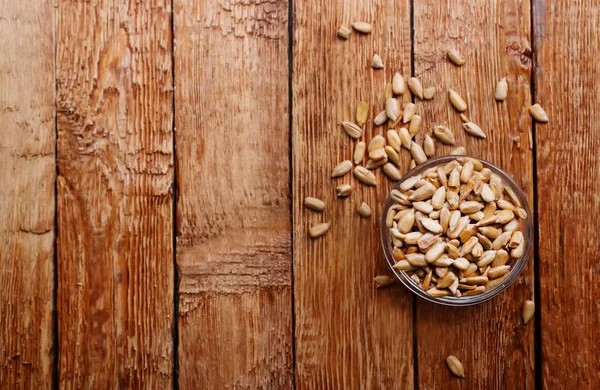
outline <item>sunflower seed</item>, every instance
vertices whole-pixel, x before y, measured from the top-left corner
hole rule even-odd
[[[397,95],[401,95],[405,93],[406,89],[405,81],[404,80],[403,76],[399,73],[395,73],[392,80],[392,89],[393,93]]]
[[[409,132],[406,128],[400,128],[399,131],[399,137],[401,141],[401,145],[405,148],[410,150],[412,142],[412,138]]]
[[[464,58],[457,50],[453,48],[449,48],[448,50],[447,48],[447,55],[450,60],[456,65],[461,66],[466,62]]]
[[[409,88],[413,94],[421,99],[423,99],[423,88],[421,83],[418,78],[412,77],[408,80],[408,84]]]
[[[417,201],[426,200],[428,199],[435,193],[436,189],[434,185],[428,182],[426,182],[426,184],[420,187],[416,190],[409,196],[409,200],[412,201]]]
[[[508,259],[509,256],[507,251],[503,249],[501,249],[497,251],[494,259],[490,265],[494,268],[496,267],[503,266],[507,263]]]
[[[467,155],[466,149],[465,148],[461,146],[454,149],[450,152],[450,155],[458,155],[463,156]]]
[[[427,157],[424,152],[420,145],[419,146],[416,142],[412,142],[411,148],[410,151],[413,158],[417,164],[421,164],[427,161]]]
[[[364,22],[354,22],[353,24],[352,22],[352,27],[357,31],[366,34],[372,32],[373,27],[370,23]]]
[[[452,284],[457,278],[455,274],[453,272],[449,271],[439,280],[438,279],[437,287],[441,289],[446,288]]]
[[[523,233],[520,231],[513,231],[508,244],[508,248],[514,249],[518,247],[523,240]],[[511,232],[507,232],[505,233],[509,233]]]
[[[436,138],[442,142],[442,143],[450,145],[454,145],[455,143],[455,139],[452,130],[446,127],[441,125],[438,125],[433,128],[433,132]]]
[[[384,66],[383,61],[379,55],[378,54],[374,54],[371,64],[371,66],[375,69],[382,69]]]
[[[484,139],[486,138],[486,134],[483,131],[479,126],[472,122],[467,122],[462,124],[465,131],[471,135]]]
[[[463,113],[462,114],[461,112],[460,117],[463,123],[464,122],[470,122],[469,118]]]
[[[391,97],[387,99],[386,98],[385,111],[387,116],[390,120],[395,122],[400,117],[401,113],[400,105],[398,100],[392,97]]]
[[[486,206],[483,210],[484,215],[486,218],[494,214],[497,209],[497,206],[495,202],[488,202]]]
[[[482,286],[479,286],[475,288],[475,289],[467,291],[462,295],[465,296],[472,296],[481,294],[485,292],[486,291],[486,287]]]
[[[390,196],[396,203],[407,206],[411,204],[410,200],[408,195],[401,192],[395,189],[391,191]]]
[[[442,208],[445,202],[446,196],[446,191],[445,187],[441,186],[440,188],[436,189],[435,193],[432,196],[431,204],[434,209],[439,210]]]
[[[309,232],[310,237],[314,239],[319,237],[326,233],[329,228],[331,224],[329,223],[321,223],[310,227]]]
[[[357,139],[361,137],[363,132],[361,127],[351,122],[344,121],[343,123],[342,121],[342,126],[345,132],[351,137],[355,139]]]
[[[413,266],[406,260],[401,260],[399,261],[393,265],[393,268],[397,269],[401,271],[413,271],[417,268]]]
[[[462,257],[459,257],[454,260],[453,265],[458,269],[464,271],[466,271],[469,267],[471,263],[466,259]],[[455,248],[457,252],[459,250],[452,246],[454,248]]]
[[[395,282],[395,279],[391,278],[390,276],[384,275],[379,275],[374,278],[374,282],[375,282],[377,288],[382,288],[387,287],[391,285]]]
[[[388,158],[387,157],[383,157],[385,158],[378,160],[374,160],[370,159],[368,160],[366,165],[365,166],[366,169],[370,170],[374,170],[384,165],[388,162]]]
[[[435,234],[440,234],[443,230],[440,224],[430,218],[424,218],[420,220],[424,228],[431,232]]]
[[[433,263],[441,257],[444,253],[446,249],[446,243],[442,242],[438,242],[429,248],[426,253],[425,258],[428,263]]]
[[[368,115],[369,107],[367,103],[363,101],[361,101],[357,104],[356,115],[356,120],[358,124],[358,125],[362,127],[366,122]]]
[[[336,187],[338,197],[344,197],[349,196],[352,192],[353,190],[350,184],[344,184]]]
[[[527,217],[527,213],[523,208],[519,208],[516,210],[516,214],[517,214],[519,218],[524,219],[528,218]]]
[[[338,164],[334,169],[332,173],[331,177],[339,177],[344,175],[349,172],[352,168],[352,162],[349,160],[345,160]]]
[[[535,308],[535,304],[532,300],[528,300],[526,301],[525,301],[523,306],[522,315],[523,323],[526,324],[532,319],[534,314]]]
[[[509,266],[503,265],[505,266],[500,266],[491,268],[488,272],[488,278],[493,280],[498,278],[506,274],[507,274],[510,269],[510,266]]]
[[[502,229],[505,231],[514,231],[518,229],[520,224],[520,221],[517,219],[513,219],[513,220],[504,225]]]
[[[492,244],[491,240],[487,237],[479,233],[476,234],[480,244],[482,245],[483,249],[488,250],[492,249]]]
[[[460,175],[457,169],[453,169],[450,173],[448,180],[448,186],[452,188],[456,188],[460,186]]]
[[[423,148],[424,152],[427,157],[433,157],[435,154],[435,145],[433,140],[429,135],[425,135],[425,137],[423,143]]]
[[[374,118],[374,124],[377,126],[383,125],[387,120],[388,119],[385,111],[386,110],[382,111]]]
[[[549,119],[546,113],[542,107],[538,104],[533,104],[529,109],[530,115],[538,122],[543,123],[547,123]]]
[[[506,81],[506,78],[502,78],[497,84],[495,89],[494,96],[497,101],[503,101],[507,98],[508,84]]]
[[[405,233],[405,234],[410,232],[414,224],[415,220],[415,213],[413,209],[410,209],[409,211],[402,216],[398,222],[398,230],[403,233]]]
[[[423,98],[426,100],[432,100],[436,92],[436,88],[434,87],[427,87],[429,88],[425,88],[423,92]]]
[[[433,245],[439,243],[437,242],[441,242],[441,238],[438,236],[434,235],[431,233],[424,233],[417,243],[419,248],[421,251],[425,251]]]
[[[406,260],[412,265],[416,267],[424,267],[428,265],[428,264],[425,259],[425,255],[421,253],[412,253],[406,255]]]
[[[432,212],[433,211],[433,207],[428,203],[421,201],[417,201],[419,202],[413,202],[412,206],[418,211],[420,211],[425,214],[428,214]]]
[[[511,254],[510,252],[512,258],[517,259],[521,258],[523,256],[524,250],[525,241],[523,240],[516,248],[511,250]]]
[[[349,38],[352,32],[349,28],[343,25],[341,26],[340,26],[337,32],[337,35],[341,38],[345,40]]]
[[[304,206],[312,210],[319,211],[323,211],[325,207],[325,203],[321,200],[317,198],[311,197],[306,197],[304,200]]]
[[[463,112],[467,109],[467,105],[466,103],[458,93],[452,89],[449,89],[448,92],[449,94],[449,98],[452,104],[459,112]]]
[[[400,158],[397,152],[391,146],[387,145],[385,148],[385,151],[390,161],[397,165],[401,164],[400,163]]]
[[[493,262],[495,258],[497,253],[496,250],[488,250],[483,253],[483,254],[476,263],[477,267],[481,268],[486,266]]]
[[[421,175],[415,175],[417,176],[412,176],[405,180],[400,184],[399,188],[404,191],[407,191],[413,188],[418,181],[421,180]]]
[[[445,255],[440,256],[435,262],[431,263],[437,267],[436,270],[439,268],[445,268],[449,267],[453,264],[454,260],[449,257]]]
[[[470,161],[466,161],[468,162],[464,164],[462,169],[460,173],[460,181],[463,183],[468,183],[473,173],[474,167],[472,162]],[[465,193],[465,188],[463,188],[461,192],[463,193],[461,195]]]
[[[450,296],[453,294],[448,290],[442,290],[435,287],[430,289],[427,292],[427,294],[433,297],[439,297]]]
[[[354,162],[356,164],[360,164],[363,160],[365,154],[366,146],[365,142],[360,141],[356,144],[353,156]]]
[[[511,210],[502,210],[496,214],[496,219],[495,223],[505,224],[509,222],[514,219],[514,212]]]
[[[380,149],[375,149],[369,152],[369,156],[370,160],[373,160],[374,162],[382,160],[386,158],[387,158],[387,154],[386,154],[384,149],[382,148],[378,148]]]
[[[405,107],[404,108],[403,119],[403,123],[407,123],[411,121],[412,118],[416,112],[416,105],[413,103],[407,103]]]
[[[474,284],[478,285],[487,283],[489,281],[488,277],[484,276],[470,276],[464,278],[460,280],[460,283],[467,284]]]
[[[396,166],[391,163],[387,163],[383,165],[383,172],[392,180],[397,181],[401,180],[402,176],[400,172]]]
[[[411,232],[406,234],[404,240],[407,245],[416,245],[418,241],[423,235],[423,233],[416,231],[418,232]]]
[[[419,115],[414,115],[411,120],[409,127],[409,133],[411,137],[414,137],[421,129],[422,121],[422,117]]]
[[[463,378],[465,377],[464,368],[461,362],[453,355],[449,355],[446,360],[448,366],[450,370],[454,375],[458,377]]]
[[[413,159],[412,158],[410,164],[409,169],[412,169],[416,167],[416,165],[417,165],[415,160]]]
[[[481,190],[481,195],[482,199],[486,202],[491,202],[495,200],[495,195],[493,191],[491,189],[488,184],[483,184],[483,186]]]

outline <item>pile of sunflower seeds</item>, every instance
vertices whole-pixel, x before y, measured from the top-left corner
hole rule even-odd
[[[427,169],[423,174],[411,177],[402,182],[397,189],[392,190],[390,196],[394,203],[386,215],[386,225],[390,230],[393,257],[396,262],[394,268],[408,273],[413,281],[432,297],[453,296],[457,297],[481,294],[502,282],[508,275],[513,261],[522,257],[525,244],[521,222],[528,217],[512,189],[504,183],[503,179],[484,166],[479,160],[467,157],[459,157],[445,164]]]

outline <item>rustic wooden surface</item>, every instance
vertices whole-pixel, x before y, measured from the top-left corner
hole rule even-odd
[[[172,86],[172,46],[169,2],[164,1],[152,6],[145,3],[124,3],[116,0],[83,2],[58,1],[56,28],[56,62],[58,154],[57,254],[58,366],[60,387],[73,388],[170,388],[172,383],[173,349],[173,225],[171,188],[173,179]]]
[[[600,381],[597,291],[599,139],[596,127],[600,1],[549,2],[542,0],[462,1],[446,4],[432,0],[372,1],[248,1],[166,0],[135,2],[113,0],[0,2],[0,322],[0,388],[260,388],[264,389],[381,388],[494,388],[595,389]],[[350,174],[332,181],[331,170],[339,161],[351,158],[355,143],[337,125],[353,117],[358,100],[369,102],[370,119],[382,109],[384,88],[396,71],[439,88],[434,101],[416,101],[427,132],[437,122],[450,126],[469,153],[495,163],[510,173],[526,192],[536,218],[536,254],[514,286],[490,302],[467,309],[444,308],[418,300],[399,284],[377,291],[372,277],[389,272],[380,247],[378,217],[392,183],[380,173],[377,188],[366,188]],[[485,142],[463,134],[459,117],[447,100],[447,88],[458,90],[469,104],[467,115],[489,133]],[[343,41],[335,36],[338,26],[358,20],[373,22],[375,31]],[[533,124],[527,110],[532,102],[541,103],[550,116],[549,124]],[[447,354],[459,356],[466,369],[465,379],[452,377],[445,364]],[[525,299],[536,299],[536,319],[524,327],[519,316]],[[494,84],[504,76],[509,81],[509,97],[503,104],[493,101]],[[319,240],[308,239],[307,228],[320,221],[332,221],[331,230]],[[328,206],[322,214],[309,211],[302,206],[304,196],[320,196]],[[451,45],[468,57],[462,68],[448,62],[443,51]],[[351,197],[338,201],[334,187],[345,182],[355,187]],[[363,200],[373,207],[374,217],[360,220],[355,207]],[[382,56],[386,68],[374,72],[369,65],[374,52]],[[384,132],[368,123],[363,141]],[[411,158],[402,152],[404,170]],[[438,156],[451,149],[438,146]]]
[[[0,1],[0,246],[0,389],[49,388],[52,381],[52,313],[54,233],[55,134],[54,123],[54,48],[53,7],[45,1],[22,2]]]
[[[533,205],[533,155],[530,141],[531,118],[527,109],[531,105],[530,90],[531,69],[530,18],[530,1],[473,2],[466,0],[449,3],[428,0],[415,2],[414,17],[415,32],[414,37],[415,74],[425,86],[434,85],[438,87],[438,95],[431,102],[421,102],[419,106],[424,115],[424,130],[430,130],[431,126],[440,123],[454,129],[458,145],[465,146],[469,154],[490,161],[508,172],[528,195],[529,203]],[[459,383],[467,389],[519,389],[534,388],[535,381],[534,340],[534,322],[524,326],[520,320],[522,302],[534,297],[533,260],[527,267],[514,285],[499,297],[478,306],[467,308],[442,307],[419,300],[416,308],[419,387],[429,389],[455,388]],[[468,104],[466,115],[487,133],[487,140],[482,140],[468,135],[462,128],[462,122],[457,111],[449,104],[448,87],[456,90]],[[450,354],[457,356],[465,367],[466,377],[460,380],[453,376],[446,366],[445,359]],[[498,103],[493,96],[496,82],[504,77],[508,78],[509,94],[506,102]],[[459,67],[447,60],[445,50],[448,46],[456,48],[467,58],[466,64]],[[442,146],[436,152],[441,155],[449,153],[453,146]]]
[[[293,383],[293,367],[289,161],[288,38],[287,26],[288,4],[283,0],[261,3],[233,1],[226,4],[201,0],[176,0],[174,11],[176,48],[175,53],[175,117],[177,156],[177,263],[181,271],[179,313],[179,384],[182,389],[213,388],[291,388]]]
[[[599,6],[588,2],[574,1],[567,4],[556,2],[539,2],[534,4],[534,46],[537,62],[534,90],[536,101],[543,105],[551,119],[550,123],[536,125],[538,187],[539,239],[539,271],[540,299],[538,306],[538,318],[541,328],[541,368],[541,387],[546,388],[598,388],[600,381],[600,360],[598,356],[600,315],[598,276],[600,247],[598,213],[600,202],[598,178],[600,174],[600,134],[596,126],[600,101],[598,79],[600,68],[597,59],[600,53]]]

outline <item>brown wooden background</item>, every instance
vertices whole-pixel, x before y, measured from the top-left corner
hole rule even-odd
[[[150,1],[0,0],[0,388],[365,389],[434,388],[497,389],[591,389],[600,386],[599,211],[600,1],[500,0],[496,1],[360,0],[158,0]],[[440,91],[434,100],[418,103],[426,125],[437,120],[459,129],[460,120],[444,97],[447,87],[460,91],[470,105],[469,117],[489,130],[487,142],[457,133],[459,142],[473,155],[490,160],[510,172],[527,193],[536,215],[536,252],[517,284],[493,301],[467,309],[443,308],[416,299],[400,285],[376,291],[372,277],[388,272],[379,243],[378,218],[360,220],[354,206],[365,199],[378,215],[391,183],[382,177],[377,188],[358,186],[351,198],[337,201],[329,171],[351,153],[351,143],[335,124],[350,118],[359,99],[381,107],[384,86],[396,71],[417,76]],[[344,41],[335,38],[338,26],[358,20],[373,22],[374,33]],[[527,110],[532,101],[541,103],[551,118],[547,125],[533,124]],[[465,365],[466,379],[453,378],[444,363],[448,354],[457,355]],[[494,85],[502,76],[509,80],[509,97],[503,105],[492,102]],[[307,227],[326,219],[334,222],[324,239],[310,241]],[[322,198],[329,205],[324,214],[309,213],[301,205],[308,195]],[[523,300],[536,299],[536,317],[527,327],[519,322]],[[446,61],[444,49],[456,46],[468,59],[460,69]],[[373,71],[368,64],[376,51],[386,63],[384,71]],[[378,132],[367,125],[367,137]]]

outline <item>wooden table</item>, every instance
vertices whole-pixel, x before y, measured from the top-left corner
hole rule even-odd
[[[600,118],[600,2],[512,0],[439,2],[434,0],[312,1],[169,0],[141,1],[1,0],[0,13],[0,388],[11,388],[354,389],[446,388],[483,389],[591,389],[600,386],[600,302],[599,298]],[[528,194],[536,224],[535,251],[521,278],[501,296],[476,307],[458,309],[427,304],[399,285],[376,291],[373,276],[389,273],[380,245],[378,225],[382,204],[392,183],[380,174],[377,188],[366,188],[350,177],[331,180],[331,168],[351,155],[353,144],[337,124],[352,117],[358,100],[367,101],[373,111],[382,109],[384,88],[395,72],[419,77],[426,86],[436,86],[439,94],[431,101],[417,101],[427,131],[435,122],[449,125],[470,154],[491,161],[509,172]],[[466,135],[446,97],[448,87],[466,97],[469,117],[489,132],[485,142]],[[347,42],[335,37],[338,26],[360,20],[374,23],[371,35],[354,34]],[[465,366],[466,379],[454,378],[444,362],[449,353],[458,356]],[[323,214],[309,212],[301,206],[304,196],[320,196],[328,206]],[[527,107],[538,101],[550,115],[549,124],[533,124]],[[494,84],[504,76],[509,81],[509,98],[501,105],[493,100]],[[524,327],[519,319],[523,301],[536,300],[536,319]],[[317,241],[307,238],[309,225],[332,220],[331,230]],[[446,47],[459,48],[468,62],[457,68],[445,58]],[[337,200],[334,186],[349,181],[356,189],[349,199]],[[374,208],[374,217],[362,221],[354,209],[363,199]],[[386,68],[375,72],[369,65],[374,52],[382,56]],[[364,140],[382,132],[368,121]],[[408,170],[410,156],[402,152],[402,170]],[[438,147],[438,154],[448,153],[451,147]]]

